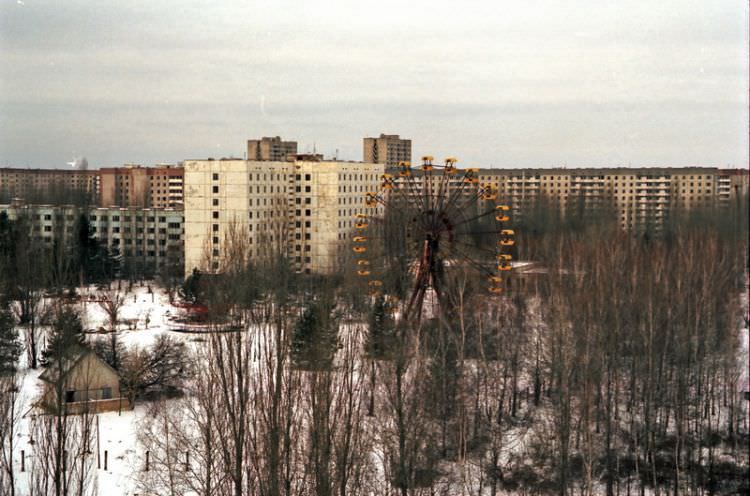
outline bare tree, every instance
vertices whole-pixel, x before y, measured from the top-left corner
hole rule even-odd
[[[0,375],[0,491],[10,496],[16,496],[16,481],[14,452],[16,448],[16,437],[21,417],[21,410],[24,398],[19,398],[19,386],[18,379],[14,373],[7,375]]]

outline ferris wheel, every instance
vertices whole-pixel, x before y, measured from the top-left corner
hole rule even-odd
[[[490,295],[500,295],[508,291],[515,245],[515,232],[510,226],[510,207],[497,203],[498,191],[494,185],[480,182],[477,168],[458,169],[455,158],[446,158],[443,164],[434,164],[432,156],[424,156],[421,165],[413,168],[409,162],[400,162],[398,167],[383,174],[378,191],[368,192],[365,199],[367,213],[356,214],[355,233],[352,238],[356,277],[365,282],[370,295],[383,295],[403,301],[403,318],[420,322],[426,300],[445,307],[444,296],[451,272],[459,270],[474,277]]]

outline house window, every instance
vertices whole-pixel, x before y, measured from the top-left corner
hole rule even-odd
[[[75,392],[74,390],[70,390],[65,392],[65,402],[67,403],[71,403],[75,401]]]
[[[111,399],[112,397],[112,391],[111,387],[103,387],[102,390],[102,399]]]

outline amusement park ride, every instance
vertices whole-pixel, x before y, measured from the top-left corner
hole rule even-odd
[[[379,191],[366,193],[365,202],[369,213],[356,215],[352,249],[355,255],[355,270],[358,277],[366,281],[370,295],[396,296],[403,301],[402,318],[418,324],[422,317],[426,297],[443,307],[448,272],[459,268],[478,275],[486,291],[495,296],[508,291],[516,234],[509,228],[510,208],[506,205],[497,204],[498,192],[495,186],[480,182],[477,168],[458,169],[455,158],[447,158],[443,165],[433,164],[433,157],[424,156],[421,166],[413,168],[409,162],[401,162],[396,170],[382,175]]]

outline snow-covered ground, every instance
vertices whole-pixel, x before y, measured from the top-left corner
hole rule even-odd
[[[137,442],[138,425],[143,418],[149,414],[149,403],[141,402],[131,411],[102,413],[97,415],[99,428],[99,455],[101,459],[101,468],[95,469],[94,479],[99,495],[114,496],[130,496],[139,492],[135,478],[143,468],[145,460]],[[135,286],[132,292],[126,293],[120,313],[120,340],[128,347],[145,347],[150,345],[159,334],[168,333],[176,338],[191,341],[195,335],[170,332],[170,319],[181,310],[170,305],[167,295],[153,284],[150,291],[148,286]],[[17,494],[24,495],[29,494],[32,445],[31,440],[31,417],[35,412],[31,406],[41,393],[41,382],[38,378],[43,369],[34,371],[27,368],[22,357],[21,369],[19,376],[21,386],[18,397],[22,405],[21,412],[23,416],[15,438],[15,470]],[[108,328],[108,318],[104,309],[90,298],[101,293],[92,287],[82,292],[82,301],[79,305],[82,311],[85,329]],[[507,437],[509,451],[524,451],[521,445],[526,444],[535,433],[521,429],[518,433]],[[746,327],[740,331],[741,339],[740,362],[747,365],[750,333]],[[739,383],[740,387],[748,387],[748,371],[746,365]],[[25,456],[25,472],[21,472],[21,461],[20,457],[22,450]],[[748,303],[745,293],[741,306],[747,311]],[[103,462],[105,450],[108,455],[106,471]]]
[[[111,412],[98,414],[101,468],[95,470],[95,481],[101,495],[112,496],[123,496],[135,494],[136,485],[132,477],[137,471],[143,455],[136,452],[137,448],[136,438],[138,419],[147,414],[148,404],[138,404],[133,411]],[[126,347],[148,347],[158,335],[169,331],[169,317],[180,310],[170,305],[167,295],[153,284],[151,293],[148,286],[136,286],[128,294],[123,283],[124,300],[120,313],[120,339]],[[42,390],[42,383],[38,378],[44,369],[32,370],[27,367],[23,356],[19,376],[21,382],[18,397],[23,417],[20,422],[15,440],[15,469],[17,494],[24,495],[29,494],[31,457],[31,417],[38,412],[32,406],[39,397]],[[86,297],[99,294],[95,287],[81,291],[81,307],[84,327],[88,329],[108,328],[108,317],[103,308],[95,301],[87,301]],[[194,336],[178,333],[169,333],[177,338],[189,340]],[[104,470],[103,457],[106,449],[108,457],[107,470]],[[25,472],[21,472],[21,451],[25,457]]]

